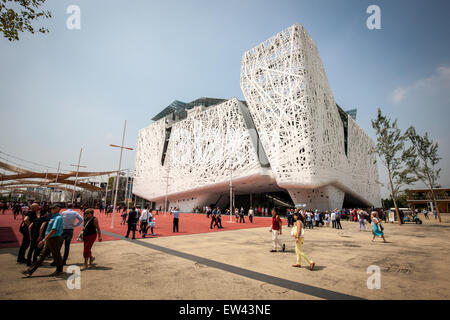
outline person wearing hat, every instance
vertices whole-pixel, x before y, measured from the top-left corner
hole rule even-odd
[[[38,245],[39,248],[44,247],[36,262],[32,265],[26,270],[21,273],[29,277],[39,268],[50,253],[51,253],[54,259],[56,267],[56,271],[50,275],[55,276],[63,273],[63,265],[60,250],[62,242],[63,224],[63,219],[59,213],[60,209],[60,205],[53,205],[50,210],[51,216],[47,226],[44,239],[39,242]]]

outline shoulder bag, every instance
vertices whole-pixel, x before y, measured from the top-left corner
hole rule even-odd
[[[84,232],[86,228],[89,224],[95,217],[92,217],[86,224],[83,228],[83,229],[80,233],[77,238],[77,241],[82,242],[83,242],[84,236]]]

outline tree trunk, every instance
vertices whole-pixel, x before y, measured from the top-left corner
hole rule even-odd
[[[396,212],[397,218],[400,226],[402,224],[401,222],[401,218],[400,216],[398,207],[397,202],[396,195],[394,191],[391,175],[391,171],[388,169],[389,182],[391,191],[391,195],[393,200]]]
[[[441,218],[439,209],[437,203],[435,194],[433,188],[430,189],[431,191],[433,203],[436,209],[437,214],[439,222],[441,223]]]

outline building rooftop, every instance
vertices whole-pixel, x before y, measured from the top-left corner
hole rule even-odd
[[[175,100],[168,106],[162,110],[162,111],[152,118],[153,121],[156,121],[174,112],[176,112],[184,109],[184,107],[186,104],[186,103],[176,100]]]
[[[173,113],[180,114],[195,107],[200,106],[210,107],[224,102],[230,99],[211,98],[207,97],[202,97],[187,103],[178,100],[174,100],[173,102],[152,118],[153,122],[159,120]],[[357,109],[352,109],[347,111],[343,111],[343,110],[337,103],[336,105],[341,113],[347,114],[353,118],[356,122]],[[246,101],[240,100],[242,102],[247,106]],[[184,116],[180,117],[184,119]]]
[[[214,98],[202,97],[187,103],[176,100],[174,101],[168,106],[162,110],[162,111],[152,118],[153,122],[159,120],[172,113],[181,113],[185,111],[201,105],[207,107],[213,106],[224,102],[229,99],[222,99]]]

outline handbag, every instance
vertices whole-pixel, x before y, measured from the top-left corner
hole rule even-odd
[[[86,224],[83,228],[83,229],[80,233],[77,238],[77,241],[82,242],[83,242],[84,238],[84,231],[85,229],[94,218],[93,216]]]
[[[291,236],[295,237],[297,233],[297,225],[293,225],[295,226],[291,229]],[[299,237],[302,238],[304,237],[304,229],[303,224],[301,230]]]
[[[382,231],[384,231],[384,228],[382,224],[380,222],[379,225],[379,229]]]
[[[295,237],[295,236],[297,233],[297,227],[295,224],[293,228],[292,226],[291,232],[291,236]]]

